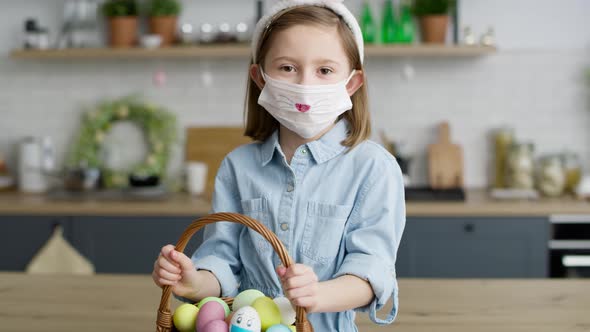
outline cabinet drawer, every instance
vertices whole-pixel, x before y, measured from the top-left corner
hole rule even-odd
[[[549,230],[548,220],[541,218],[463,218],[408,218],[398,257],[398,275],[410,277],[486,278],[499,277],[513,278],[522,277],[547,277],[548,252],[547,245]]]

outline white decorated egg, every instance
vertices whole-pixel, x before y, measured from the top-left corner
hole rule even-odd
[[[261,322],[259,316],[257,312],[253,307],[249,306],[245,306],[236,311],[231,320],[230,325],[230,332],[261,332]]]

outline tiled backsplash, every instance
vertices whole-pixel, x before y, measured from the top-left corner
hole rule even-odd
[[[435,139],[435,125],[442,120],[450,121],[454,141],[464,147],[466,166],[466,184],[470,187],[486,186],[491,145],[488,136],[491,129],[504,125],[515,127],[519,139],[534,141],[539,154],[568,149],[580,153],[588,171],[590,167],[590,87],[585,83],[583,73],[590,64],[587,49],[555,49],[537,50],[509,49],[495,55],[478,58],[411,59],[389,58],[368,58],[366,66],[375,136],[383,128],[391,138],[405,141],[410,152],[416,155],[412,172],[417,182],[423,182],[426,174],[424,154],[427,144]],[[15,146],[19,139],[28,135],[50,135],[55,139],[61,161],[69,143],[77,131],[82,111],[104,97],[117,97],[132,93],[141,93],[152,101],[167,107],[177,115],[180,126],[198,125],[240,125],[243,117],[243,102],[247,63],[245,59],[205,60],[69,61],[16,61],[3,57],[0,64],[0,153],[10,156],[9,165],[15,166]],[[156,87],[152,81],[154,73],[161,70],[167,74],[167,85]],[[171,166],[173,174],[179,171],[182,157],[180,146]],[[1,51],[5,55],[15,45],[4,40]],[[411,67],[416,75],[408,80],[401,73]],[[0,13],[0,23],[6,14]]]

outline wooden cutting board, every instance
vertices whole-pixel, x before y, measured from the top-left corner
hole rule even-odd
[[[213,192],[215,176],[222,161],[227,154],[239,146],[245,144],[252,142],[251,138],[244,136],[244,127],[187,127],[186,134],[185,161],[199,161],[207,164],[207,181],[205,191],[206,197],[211,197]]]
[[[449,123],[443,122],[438,126],[439,134],[438,142],[430,145],[428,151],[429,175],[429,181],[432,188],[437,189],[463,188],[463,152],[460,146],[451,142]]]

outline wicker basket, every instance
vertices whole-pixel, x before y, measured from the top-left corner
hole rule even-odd
[[[291,266],[293,262],[282,242],[277,238],[275,234],[262,224],[254,219],[237,213],[216,213],[201,218],[192,222],[183,233],[176,246],[177,251],[183,252],[190,238],[199,230],[206,225],[218,222],[232,222],[244,225],[254,230],[262,235],[265,239],[269,241],[285,267]],[[162,295],[158,311],[156,326],[156,332],[169,332],[175,330],[172,319],[172,315],[170,311],[170,299],[172,292],[170,286],[163,286]],[[296,321],[295,323],[297,332],[314,332],[313,328],[307,318],[307,313],[305,308],[296,306]],[[233,302],[233,298],[225,298],[223,299],[230,307]]]

